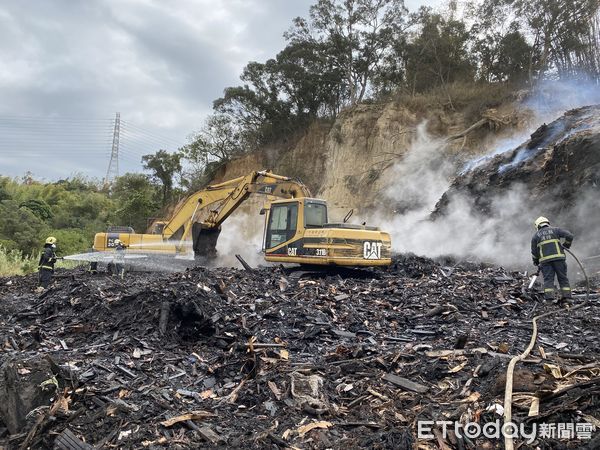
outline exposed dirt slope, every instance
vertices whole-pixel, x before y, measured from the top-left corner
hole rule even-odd
[[[380,207],[383,200],[380,193],[396,181],[392,166],[400,162],[415,140],[420,125],[434,140],[459,135],[476,122],[477,128],[458,139],[453,139],[445,146],[440,145],[440,158],[465,158],[488,151],[491,141],[506,132],[515,132],[523,123],[513,120],[517,115],[526,116],[526,112],[516,113],[512,102],[505,103],[496,110],[489,110],[473,115],[464,108],[456,111],[427,105],[406,105],[399,101],[392,101],[387,103],[359,105],[342,112],[333,123],[315,124],[298,137],[286,143],[249,154],[226,165],[217,176],[216,182],[242,175],[251,170],[269,168],[281,174],[299,178],[309,186],[314,195],[328,200],[334,220],[340,220],[351,207],[363,212]]]

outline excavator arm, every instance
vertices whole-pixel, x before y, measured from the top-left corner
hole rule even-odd
[[[256,171],[246,175],[220,184],[212,185],[191,195],[180,204],[175,212],[162,230],[163,240],[179,241],[179,249],[183,247],[185,241],[192,237],[195,253],[210,256],[214,255],[217,240],[221,224],[252,194],[262,194],[270,197],[285,198],[310,197],[310,191],[304,184],[290,178],[274,174],[269,171]],[[200,219],[201,214],[204,218]]]

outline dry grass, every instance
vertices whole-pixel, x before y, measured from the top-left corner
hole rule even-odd
[[[425,114],[435,110],[450,112],[454,111],[463,113],[466,122],[478,120],[481,114],[485,111],[513,101],[517,86],[501,83],[464,83],[456,82],[443,87],[438,87],[426,92],[413,94],[400,93],[395,96],[395,100],[410,110],[418,114]]]
[[[0,244],[0,277],[5,277],[17,275],[24,275],[36,272],[38,269],[39,254],[27,255],[23,255],[19,250],[8,250]],[[71,269],[85,263],[76,261],[64,260],[59,260],[55,266],[57,268]]]
[[[32,256],[23,255],[19,250],[8,250],[0,245],[0,276],[5,276],[22,275],[33,272],[37,269],[37,264],[39,257],[38,255],[30,255]]]

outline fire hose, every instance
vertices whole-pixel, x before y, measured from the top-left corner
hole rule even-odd
[[[530,342],[528,346],[523,353],[512,358],[508,366],[507,371],[504,402],[504,425],[503,423],[505,450],[514,450],[513,436],[514,429],[509,434],[506,430],[512,419],[512,405],[513,383],[514,369],[517,363],[527,357],[533,348],[537,339],[538,327],[536,322],[540,319],[553,315],[558,312],[564,312],[564,310],[555,310],[537,316],[532,319],[533,330]],[[565,248],[565,249],[575,260],[581,269],[586,281],[586,303],[589,301],[589,293],[590,289],[588,277],[581,262],[570,250]],[[584,306],[585,302],[572,308],[566,312],[571,312]]]
[[[589,296],[590,290],[589,279],[587,275],[584,267],[580,261],[573,252],[566,248],[565,247],[566,252],[570,254],[578,264],[584,276],[586,283],[586,301],[589,301]]]

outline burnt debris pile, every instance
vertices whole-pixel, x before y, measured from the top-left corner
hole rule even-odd
[[[0,386],[1,442],[9,448],[198,448],[219,446],[223,448],[412,448],[418,443],[425,448],[493,448],[503,441],[483,436],[469,438],[449,427],[449,434],[430,421],[449,421],[460,424],[501,421],[507,362],[527,348],[532,332],[531,318],[545,311],[557,313],[541,321],[537,343],[531,355],[518,365],[514,375],[513,421],[529,429],[540,423],[566,423],[579,432],[588,424],[597,425],[600,414],[600,355],[598,349],[599,305],[595,291],[589,302],[574,311],[538,301],[538,295],[527,291],[527,276],[500,268],[442,262],[407,255],[396,257],[392,267],[373,276],[353,274],[297,275],[276,267],[248,271],[232,269],[195,269],[173,274],[129,274],[125,280],[78,271],[60,272],[53,288],[40,295],[35,293],[35,276],[0,279],[0,328],[2,335]],[[598,433],[540,438],[532,445],[598,448]],[[584,302],[581,289],[576,294],[577,302]],[[419,420],[426,425],[419,436]]]
[[[532,133],[530,138],[512,150],[480,159],[456,178],[451,186],[438,203],[434,216],[444,214],[452,196],[461,195],[473,199],[475,208],[481,211],[489,211],[497,197],[515,189],[521,188],[528,193],[527,202],[532,208],[541,203],[547,206],[550,215],[574,208],[582,199],[583,195],[588,193],[597,197],[600,178],[600,104],[567,111],[563,116],[548,124],[544,124]]]

